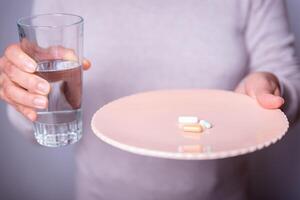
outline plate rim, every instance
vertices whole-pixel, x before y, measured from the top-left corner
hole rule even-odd
[[[104,134],[97,130],[97,129],[94,125],[95,118],[97,113],[99,112],[107,106],[116,101],[129,97],[142,94],[154,92],[175,91],[207,91],[226,92],[230,93],[239,94],[232,91],[212,89],[173,89],[169,90],[154,90],[143,92],[121,97],[110,102],[104,105],[94,113],[90,124],[93,132],[96,136],[106,143],[112,146],[125,151],[136,154],[145,156],[149,156],[159,158],[163,158],[179,160],[210,160],[226,158],[233,157],[250,153],[260,150],[278,142],[287,132],[289,128],[289,122],[287,117],[284,112],[280,109],[276,109],[281,113],[285,120],[287,125],[285,130],[280,134],[276,137],[271,140],[255,145],[243,148],[235,149],[226,151],[210,152],[193,153],[179,152],[170,152],[157,150],[149,149],[144,148],[130,145],[119,142],[108,137]]]

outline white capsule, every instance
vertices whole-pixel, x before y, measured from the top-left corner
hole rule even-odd
[[[198,123],[198,117],[194,116],[179,116],[178,119],[178,123],[183,124],[194,124]]]
[[[205,120],[200,120],[199,124],[205,128],[209,129],[212,128],[212,124]]]

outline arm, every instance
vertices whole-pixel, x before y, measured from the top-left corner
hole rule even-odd
[[[285,103],[282,109],[287,115],[290,121],[293,121],[297,118],[298,114],[300,95],[300,69],[295,57],[294,38],[289,28],[284,1],[282,0],[257,0],[249,2],[247,25],[245,29],[245,37],[246,45],[249,55],[249,68],[250,74],[242,81],[237,90],[249,90],[245,92],[254,94],[249,96],[254,96],[263,90],[275,96],[273,99],[269,98],[268,101],[277,101],[278,105],[280,105],[280,98],[275,99],[276,96],[283,96]],[[267,99],[266,94],[263,98]]]

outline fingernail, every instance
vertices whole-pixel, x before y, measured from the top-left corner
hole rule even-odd
[[[35,98],[33,102],[36,107],[38,108],[42,108],[42,109],[46,107],[47,102],[44,98],[38,97],[36,98]]]
[[[31,61],[27,60],[29,61],[25,61],[25,65],[28,70],[34,72],[36,69],[37,65]]]
[[[69,52],[65,53],[65,55],[63,57],[65,60],[76,61],[78,60],[76,56],[75,57],[74,53],[70,52]]]
[[[46,94],[50,91],[49,90],[48,84],[41,82],[39,84],[38,82],[37,88],[39,91],[40,92],[44,94]]]
[[[282,106],[285,102],[284,98],[280,97],[279,98],[280,103]]]

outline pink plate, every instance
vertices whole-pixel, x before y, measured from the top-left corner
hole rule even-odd
[[[247,96],[227,91],[215,90],[163,90],[159,91],[147,92],[122,98],[106,105],[96,112],[91,123],[94,133],[105,142],[123,150],[143,155],[167,158],[180,159],[192,159],[197,160],[222,158],[235,156],[252,152],[266,147],[282,138],[289,126],[288,120],[282,111],[278,109],[274,110],[262,109],[255,100]],[[204,119],[212,123],[213,127],[200,133],[187,133],[182,131],[179,127],[177,121],[179,116],[196,116],[200,119]]]

